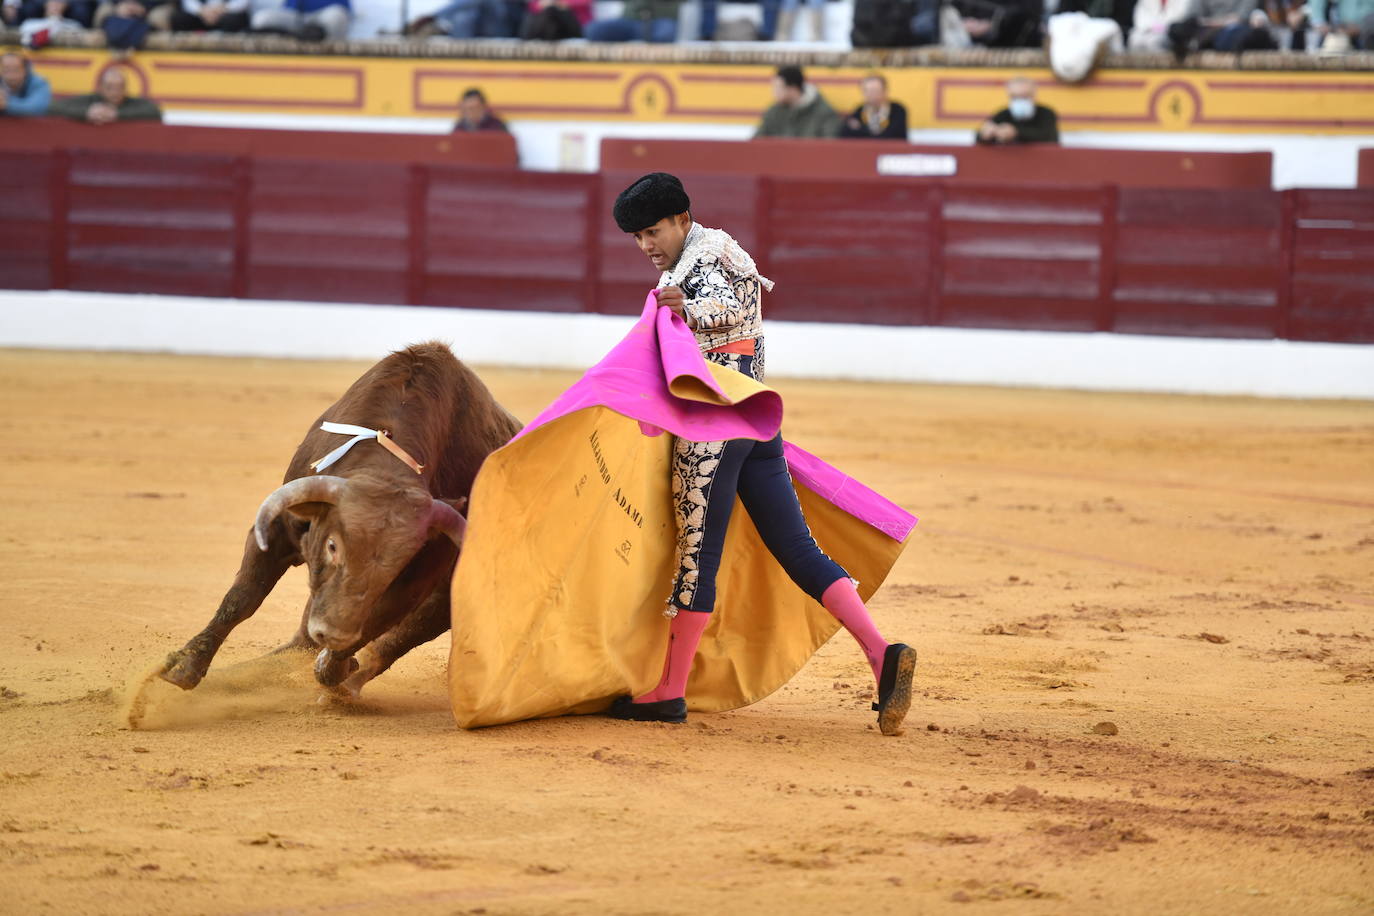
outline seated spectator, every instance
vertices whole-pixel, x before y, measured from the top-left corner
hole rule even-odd
[[[993,115],[981,125],[976,132],[975,139],[978,144],[997,145],[1041,142],[1046,143],[1057,143],[1059,139],[1056,113],[1047,107],[1035,103],[1035,83],[1026,77],[1017,77],[1006,83],[1009,99],[1008,106]]]
[[[760,0],[762,8],[762,21],[755,32],[752,23],[747,20],[727,23],[728,30],[741,25],[748,34],[731,36],[732,40],[773,40],[778,33],[780,12],[782,0]],[[701,0],[699,36],[700,40],[709,41],[717,38],[718,6],[720,0]]]
[[[406,32],[418,37],[443,36],[458,39],[491,38],[510,38],[518,35],[527,17],[524,0],[453,0],[429,17],[423,17],[412,25]]]
[[[151,30],[166,31],[170,29],[173,4],[159,0],[103,0],[96,10],[93,25],[104,32],[109,46],[116,49],[127,49],[140,47]]]
[[[9,52],[0,55],[0,115],[15,117],[39,117],[47,114],[51,100],[51,89],[46,79],[32,71],[32,63],[17,53]]]
[[[53,37],[63,32],[82,32],[89,26],[91,14],[89,4],[83,4],[84,10],[64,0],[43,0],[42,4],[34,5],[26,3],[20,8],[22,21],[19,25],[21,42],[24,46],[37,49],[47,46]],[[83,14],[86,18],[84,22],[73,17]]]
[[[1041,43],[1041,22],[1044,10],[1043,0],[955,0],[955,4],[962,16],[962,23],[972,44],[989,47],[1039,47]]]
[[[1337,0],[1333,9],[1328,0],[1310,0],[1309,7],[1311,24],[1318,36],[1325,39],[1321,49],[1336,51],[1352,47],[1365,50],[1374,50],[1374,0]],[[1339,38],[1344,35],[1344,41],[1331,40],[1331,36]]]
[[[239,32],[247,30],[250,22],[250,0],[180,0],[179,7],[172,15],[171,24],[172,31],[206,31]]]
[[[253,31],[282,33],[308,41],[332,40],[336,41],[346,39],[351,21],[351,8],[349,0],[284,0],[280,6],[257,9],[251,16],[251,27]]]
[[[841,121],[839,116],[813,85],[806,82],[801,67],[785,66],[779,69],[773,79],[773,93],[776,103],[766,110],[756,132],[755,137],[832,138],[839,134]]]
[[[476,88],[470,88],[463,95],[460,101],[460,117],[453,128],[454,132],[489,131],[508,131],[504,122],[493,114],[482,91]]]
[[[889,101],[887,80],[880,74],[872,74],[861,79],[860,88],[865,101],[842,123],[840,136],[846,138],[863,138],[908,139],[907,116],[905,107],[901,103]]]
[[[1265,0],[1265,9],[1282,50],[1303,51],[1308,50],[1310,18],[1305,0]]]
[[[518,37],[525,40],[554,41],[582,37],[586,26],[593,20],[593,0],[531,0]]]
[[[1,20],[5,26],[16,27],[26,21],[36,19],[55,18],[71,20],[80,24],[82,28],[91,28],[95,11],[95,3],[91,0],[21,0],[3,0]]]
[[[583,30],[587,39],[594,42],[618,42],[642,40],[658,43],[671,43],[677,40],[677,27],[679,10],[682,0],[625,0],[622,17],[593,21]]]
[[[1271,50],[1277,48],[1277,43],[1269,30],[1268,16],[1258,7],[1258,0],[1198,0],[1196,15],[1170,26],[1169,41],[1174,54],[1180,58],[1195,50],[1239,51],[1248,50]]]
[[[797,13],[803,0],[781,0],[774,39],[785,41],[792,40]],[[807,8],[809,31],[809,41],[818,42],[823,40],[825,7],[826,0],[805,0]]]
[[[1127,46],[1129,51],[1166,51],[1172,48],[1169,33],[1170,27],[1198,15],[1196,0],[1137,0],[1133,14],[1133,23]]]
[[[161,109],[149,99],[130,97],[127,93],[127,79],[121,67],[110,67],[99,76],[95,93],[87,95],[66,98],[52,103],[49,109],[49,115],[65,117],[95,125],[104,125],[119,121],[144,120],[161,121]]]

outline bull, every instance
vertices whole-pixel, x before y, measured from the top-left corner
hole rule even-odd
[[[490,452],[509,441],[522,425],[493,398],[481,380],[443,344],[431,342],[393,352],[367,371],[313,425],[296,450],[280,487],[264,500],[248,533],[239,570],[208,626],[163,662],[160,678],[188,691],[200,683],[229,633],[257,610],[289,567],[305,564],[309,572],[309,594],[298,631],[281,649],[319,650],[314,671],[320,684],[354,695],[411,649],[443,634],[450,626],[450,583],[465,529],[464,508],[479,467]]]

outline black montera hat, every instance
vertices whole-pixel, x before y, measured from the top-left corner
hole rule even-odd
[[[636,232],[653,225],[664,218],[688,211],[692,204],[679,179],[669,173],[655,172],[641,177],[618,195],[613,208],[614,219],[623,232]]]

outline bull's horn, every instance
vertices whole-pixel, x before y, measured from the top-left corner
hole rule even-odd
[[[294,479],[284,484],[267,497],[259,508],[254,525],[254,535],[261,551],[268,550],[268,533],[273,522],[287,509],[293,506],[309,502],[320,502],[336,504],[347,482],[345,478],[326,475],[322,476],[317,475]]]
[[[466,528],[466,521],[462,514],[446,502],[436,499],[432,503],[431,512],[427,524],[430,531],[438,530],[452,540],[454,545],[461,548]]]

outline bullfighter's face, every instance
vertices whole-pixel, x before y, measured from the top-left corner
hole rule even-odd
[[[692,221],[689,213],[683,213],[662,219],[653,225],[639,231],[631,233],[640,250],[646,255],[657,270],[664,271],[671,269],[676,263],[682,252],[686,236],[692,225]]]
[[[394,622],[379,620],[379,601],[431,536],[427,522],[432,501],[427,491],[353,477],[337,504],[292,509],[309,515],[312,525],[300,544],[310,572],[311,599],[308,632],[319,645],[335,651],[353,651],[377,635],[375,631]]]

